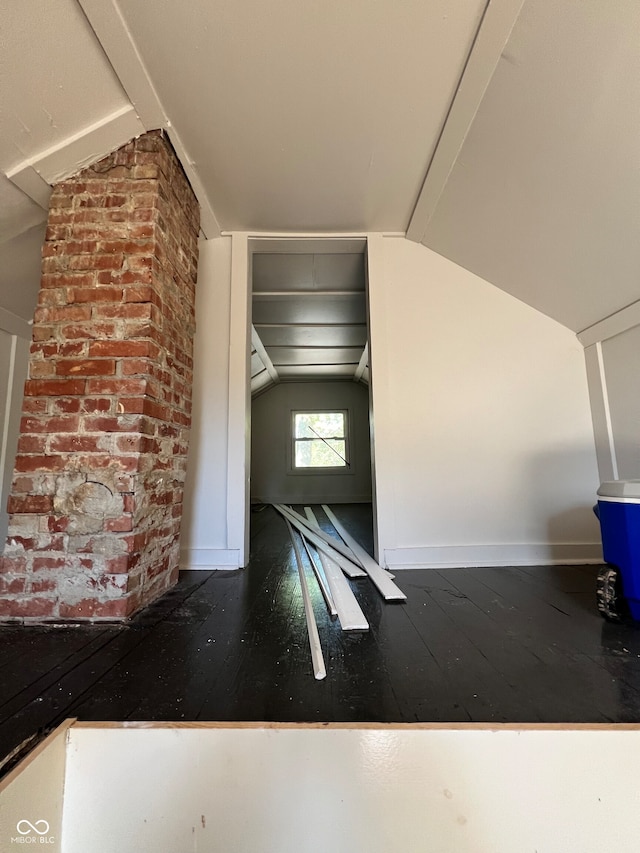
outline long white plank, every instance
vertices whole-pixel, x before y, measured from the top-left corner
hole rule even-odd
[[[389,576],[357,542],[350,535],[341,524],[328,506],[322,505],[323,509],[336,530],[356,555],[374,584],[386,600],[406,600],[406,596],[392,580]]]
[[[338,564],[322,552],[318,551],[319,556],[334,602],[342,629],[346,631],[357,630],[369,630],[369,624]],[[310,522],[316,523],[316,519],[310,507],[305,507],[305,514]]]
[[[306,527],[311,529],[313,533],[321,538],[334,549],[338,551],[347,559],[361,566],[358,556],[346,545],[338,539],[325,531],[321,529],[317,521],[312,522],[291,508],[285,506],[284,509],[295,519]]]
[[[333,548],[341,553],[351,564],[362,565],[361,561],[351,548],[341,540],[336,538],[322,529],[318,523],[314,515],[314,521],[304,517],[288,506],[281,505],[291,518],[296,520],[307,527],[311,529],[314,534],[318,535],[322,538]],[[361,572],[358,576],[346,570],[346,574],[350,577],[360,577],[365,576],[366,572]],[[383,569],[392,580],[395,576],[387,569]]]
[[[302,534],[303,544],[313,571],[329,612],[332,617],[336,617],[338,613],[334,600],[327,581],[323,573],[323,568],[319,567],[311,552],[309,544]]]
[[[300,532],[321,551],[337,562],[346,575],[351,578],[363,577],[367,576],[365,571],[355,565],[316,534],[307,526],[298,521],[287,508],[281,505],[273,504],[274,508]]]
[[[315,680],[323,680],[326,676],[326,670],[321,647],[318,631],[307,584],[300,552],[289,519],[285,519],[293,546],[297,564],[307,625]]]

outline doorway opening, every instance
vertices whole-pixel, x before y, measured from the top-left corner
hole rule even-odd
[[[367,262],[366,238],[248,238],[247,247],[248,315],[246,420],[244,513],[245,565],[249,558],[250,503],[316,504],[321,503],[373,503],[374,535],[376,524],[371,390],[370,385]]]

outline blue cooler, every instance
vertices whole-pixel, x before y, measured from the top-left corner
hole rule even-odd
[[[602,607],[600,582],[609,571],[608,585],[604,589],[604,594],[610,596],[610,604],[619,616],[621,612],[621,604],[626,603],[634,619],[640,621],[640,480],[620,480],[602,483],[598,491],[598,513],[600,522],[604,557],[609,566],[603,570],[599,579],[598,606],[605,617],[615,619],[614,613],[609,613]]]

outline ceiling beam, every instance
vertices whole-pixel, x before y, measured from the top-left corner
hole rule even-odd
[[[406,233],[406,238],[419,243],[423,241],[428,226],[457,159],[508,39],[519,15],[524,0],[489,0],[468,57],[432,158]]]
[[[39,173],[31,161],[25,161],[6,173],[6,177],[16,186],[45,211],[49,210],[49,202],[52,191],[51,187],[47,182]]]
[[[585,348],[599,342],[602,342],[640,325],[640,301],[637,301],[577,333],[577,338]]]
[[[295,289],[279,291],[254,291],[253,296],[254,300],[272,301],[298,299],[317,299],[327,297],[339,299],[347,299],[355,297],[360,297],[365,291],[365,287],[352,290],[332,290],[328,289],[324,290],[320,289],[312,290],[299,290]]]
[[[289,231],[281,234],[251,232],[247,232],[249,240],[249,248],[251,253],[300,254],[363,254],[366,248],[367,234],[340,234],[335,232],[319,234],[304,234],[300,233],[293,235]],[[235,233],[223,231],[221,236],[227,236]]]
[[[313,377],[320,380],[332,381],[335,377],[341,377],[349,381],[353,379],[353,365],[349,364],[318,364],[308,365],[282,365],[281,370],[280,377],[282,381],[289,379],[300,377]]]
[[[164,129],[168,136],[180,161],[200,205],[201,213],[200,225],[205,237],[209,239],[220,236],[220,228],[212,205],[206,192],[195,163],[190,157],[183,144],[178,131],[173,125],[159,98],[116,0],[78,0],[88,21],[141,121],[144,130]]]
[[[255,398],[269,389],[274,385],[267,371],[266,370],[251,379],[251,394],[252,398]]]
[[[320,329],[324,328],[331,329],[340,328],[361,329],[366,327],[366,322],[358,323],[338,323],[321,322],[317,323],[309,322],[280,322],[276,323],[255,323],[255,328],[269,328],[286,329],[291,327],[300,328],[307,328]]]
[[[365,371],[368,365],[368,342],[364,348],[358,365],[355,371],[354,376],[354,381],[361,381]]]
[[[51,186],[77,172],[114,150],[130,139],[143,133],[145,129],[131,104],[120,109],[50,147],[23,161],[7,173],[7,177],[41,207],[47,211],[51,190]]]
[[[343,347],[269,347],[268,353],[276,370],[283,366],[296,365],[341,364],[350,364],[356,367],[361,353],[361,348]]]
[[[280,378],[278,373],[273,364],[253,324],[251,327],[251,337],[252,345],[259,356],[273,382],[278,383]]]

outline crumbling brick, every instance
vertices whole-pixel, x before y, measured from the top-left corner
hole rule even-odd
[[[0,564],[0,620],[121,620],[164,592],[177,579],[180,524],[191,412],[192,347],[199,224],[198,204],[172,148],[161,132],[150,132],[53,188],[42,260],[41,294],[35,316],[28,378],[25,387],[22,426],[9,509],[9,534]]]

